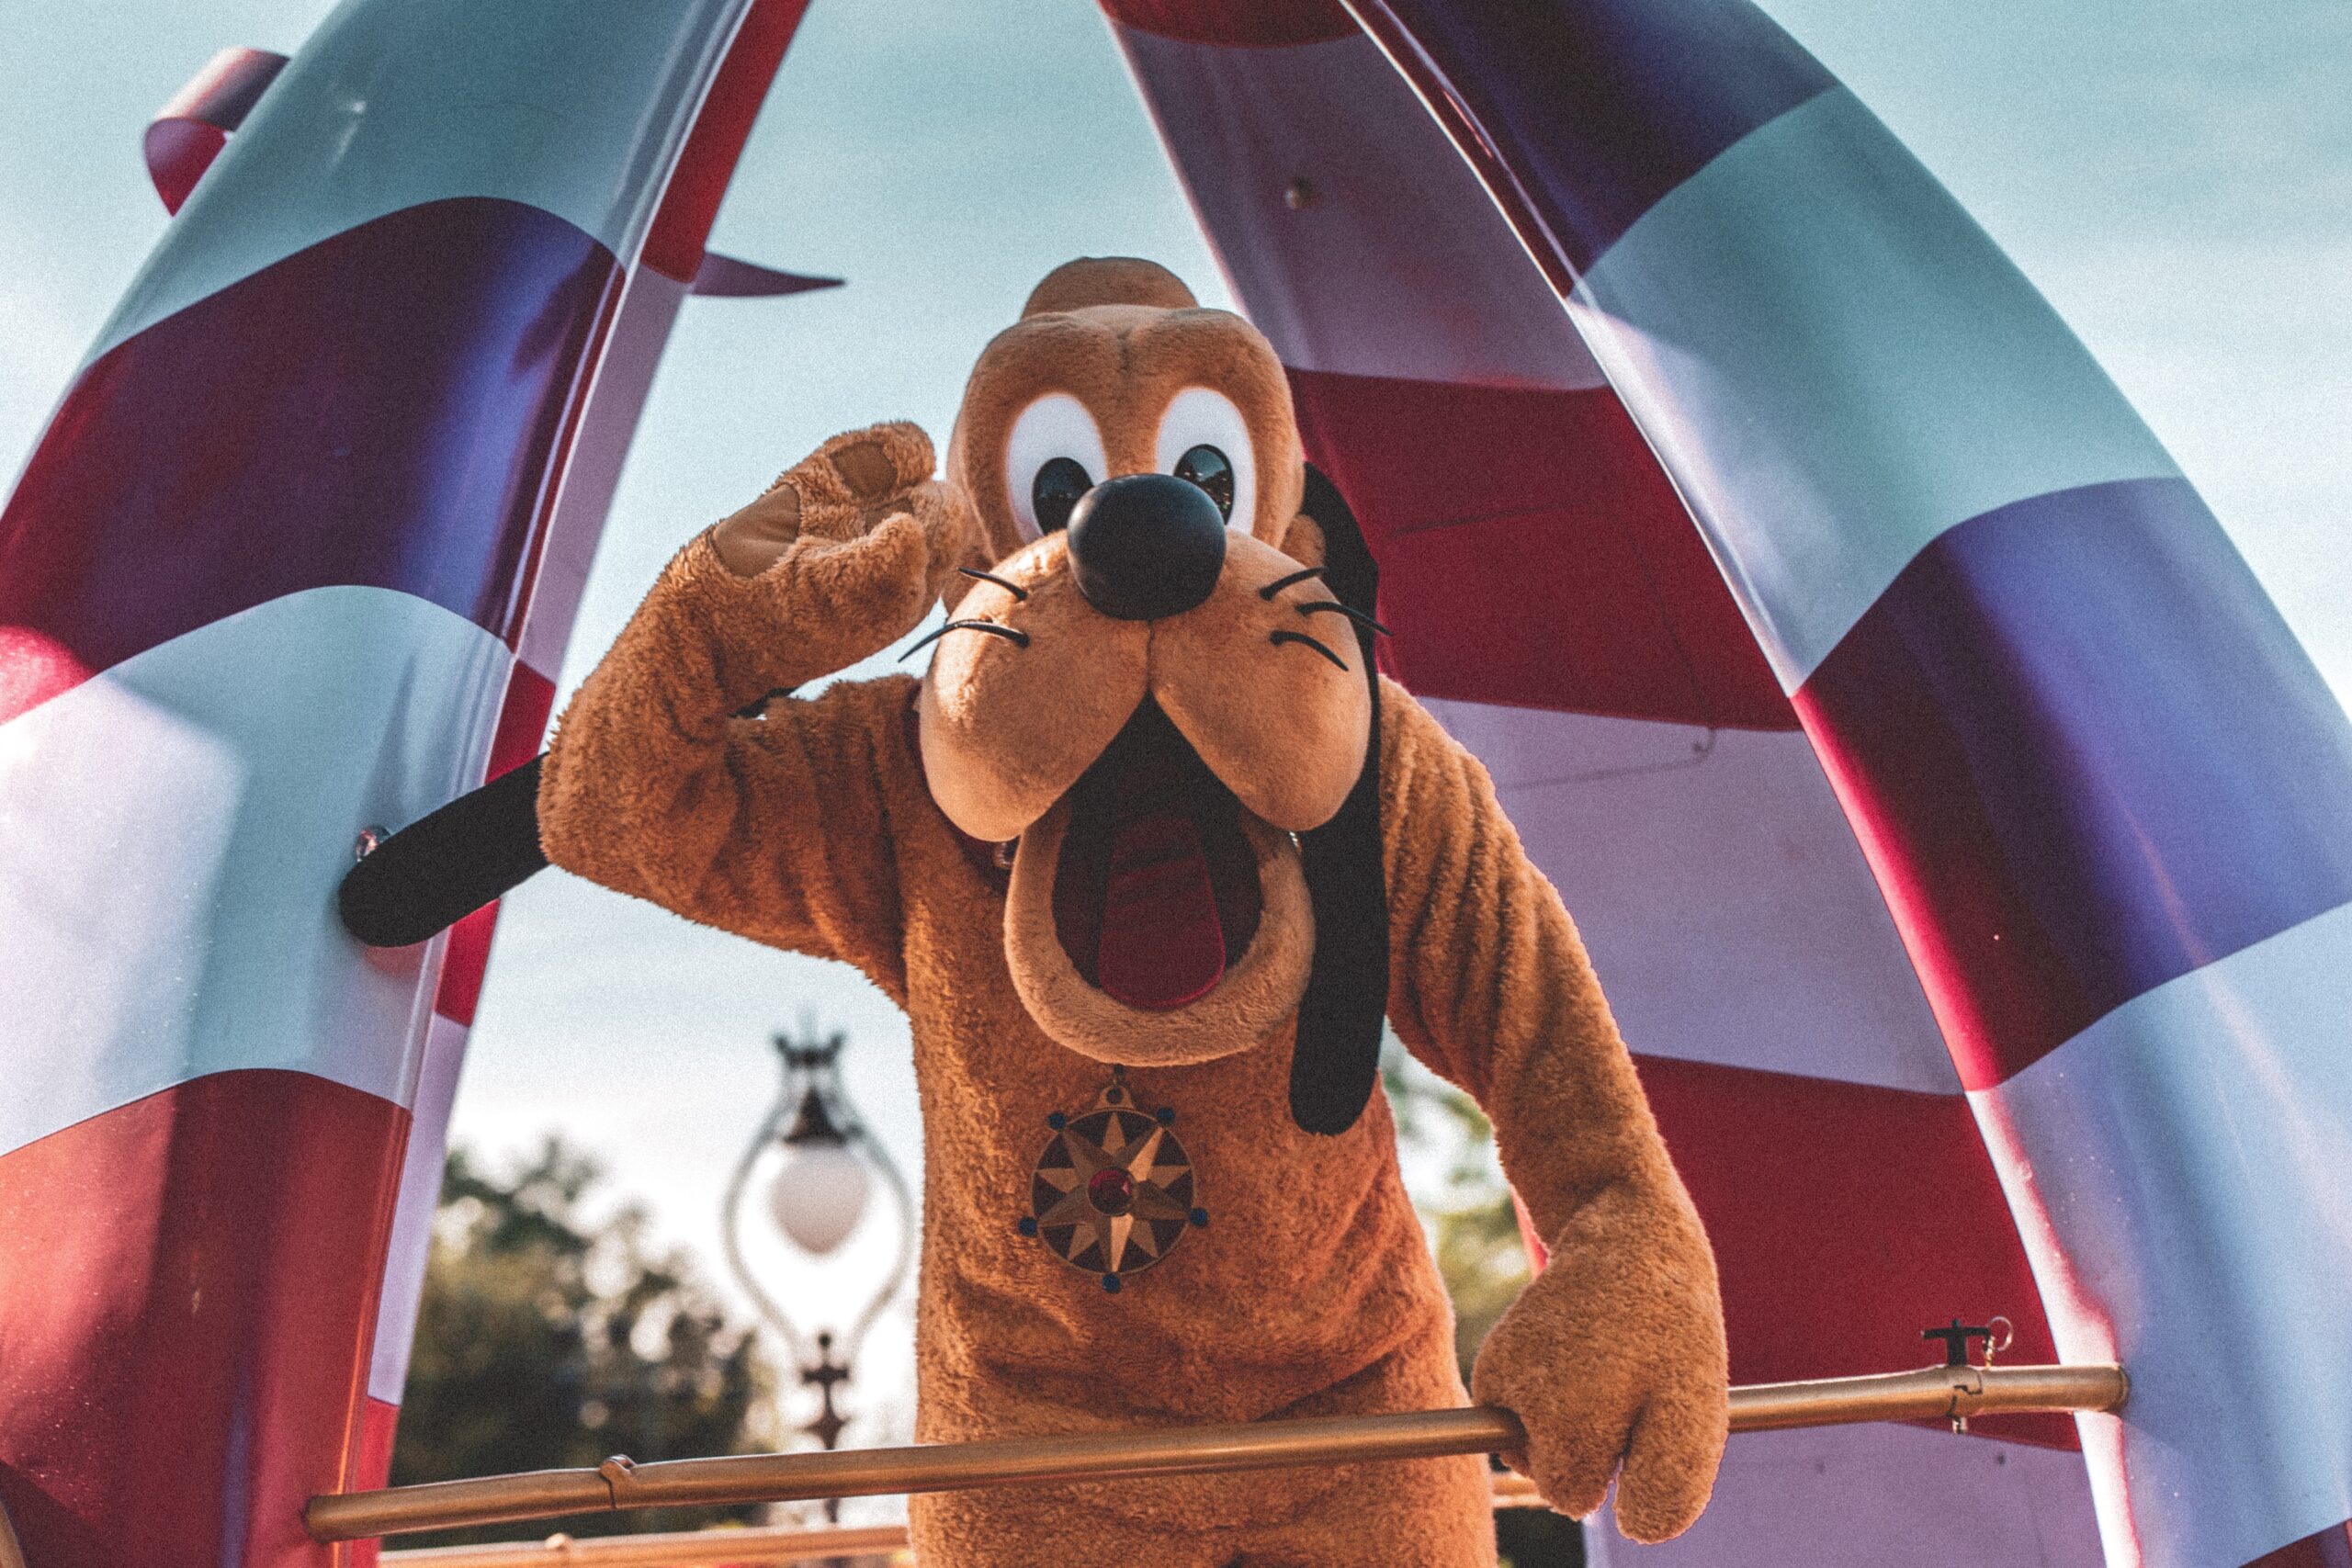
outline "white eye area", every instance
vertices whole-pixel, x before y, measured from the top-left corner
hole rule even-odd
[[[1007,504],[1025,540],[1034,540],[1067,523],[1069,505],[1059,505],[1059,515],[1041,518],[1038,512],[1039,476],[1049,465],[1063,459],[1082,470],[1087,486],[1100,481],[1107,473],[1108,464],[1099,426],[1086,406],[1069,393],[1054,392],[1035,399],[1017,416],[1007,437],[1004,463]],[[1067,491],[1067,470],[1058,468],[1046,485],[1049,504],[1057,503]]]
[[[1212,447],[1230,469],[1231,493],[1227,525],[1248,531],[1253,525],[1255,504],[1255,455],[1246,423],[1237,406],[1222,393],[1202,387],[1186,388],[1172,400],[1162,416],[1156,444],[1155,470],[1192,478],[1199,464],[1186,465],[1185,458],[1195,447]]]

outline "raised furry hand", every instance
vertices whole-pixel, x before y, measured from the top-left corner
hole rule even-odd
[[[891,422],[835,436],[778,479],[759,499],[710,529],[710,545],[729,573],[745,578],[783,575],[794,636],[812,640],[808,652],[828,674],[877,652],[910,631],[928,611],[978,533],[961,497],[932,478],[934,451],[923,431],[910,423]]]

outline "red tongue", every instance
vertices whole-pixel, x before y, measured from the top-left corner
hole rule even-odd
[[[1098,949],[1098,984],[1102,991],[1123,1003],[1144,1010],[1169,1011],[1197,999],[1214,988],[1224,975],[1227,956],[1201,835],[1188,814],[1179,810],[1148,813],[1122,824],[1114,841]]]

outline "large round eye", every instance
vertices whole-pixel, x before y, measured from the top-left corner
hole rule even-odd
[[[1064,525],[1075,502],[1109,467],[1098,425],[1085,405],[1068,393],[1055,392],[1039,397],[1025,406],[1015,419],[1006,439],[1004,468],[1007,504],[1024,538],[1033,540]]]
[[[1238,407],[1224,394],[1205,388],[1194,387],[1181,390],[1163,412],[1157,439],[1155,468],[1200,486],[1214,498],[1230,524],[1247,529],[1252,523],[1255,506],[1254,452],[1246,423]]]
[[[1086,469],[1071,458],[1057,456],[1038,469],[1032,484],[1032,514],[1041,533],[1064,529],[1078,501],[1091,488],[1093,482]]]
[[[1234,476],[1231,465],[1222,451],[1213,446],[1204,444],[1190,448],[1178,459],[1173,475],[1202,489],[1216,502],[1222,514],[1230,522],[1234,501]]]

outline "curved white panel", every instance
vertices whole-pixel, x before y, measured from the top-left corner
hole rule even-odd
[[[495,637],[449,611],[392,590],[348,586],[313,590],[269,602],[147,650],[0,727],[0,1153],[135,1099],[208,1073],[242,1068],[299,1069],[409,1105],[413,1100],[433,986],[420,983],[419,965],[438,965],[440,946],[370,953],[342,931],[333,897],[363,826],[403,826],[479,781],[511,655]]]
[[[1827,91],[1753,131],[1648,209],[1577,284],[1578,318],[1612,381],[1707,532],[1785,689],[1795,690],[1918,551],[1946,529],[1992,509],[2047,492],[2110,480],[2178,476],[2174,463],[2083,346],[1989,238],[1848,90]]]
[[[89,353],[93,360],[142,329],[288,255],[362,223],[423,202],[466,196],[510,199],[563,217],[628,262],[746,0],[577,0],[480,4],[473,0],[345,0],[268,88],[203,178]]]
[[[1344,374],[1508,387],[1591,389],[1603,379],[1550,288],[1440,127],[1368,37],[1289,46],[1244,48],[1182,42],[1113,24],[1116,35],[1238,299],[1290,367]]]
[[[1587,1560],[1592,1568],[1934,1568],[1962,1564],[1973,1568],[2104,1568],[2101,1544],[2092,1525],[2086,1467],[2079,1452],[1980,1438],[1962,1438],[1925,1427],[1875,1424],[1853,1427],[1753,1433],[1732,1438],[1709,1509],[1690,1530],[1671,1542],[1636,1547],[1617,1533],[1612,1511],[1606,1508],[1586,1526]]]
[[[413,1114],[379,1302],[368,1388],[368,1396],[394,1405],[401,1403],[448,1146],[448,1127],[470,1029],[436,1012],[429,1021],[412,1107]]]
[[[2121,1416],[2081,1419],[2104,1524],[2126,1562],[2135,1536],[2150,1565],[2241,1564],[2352,1517],[2352,905],[2344,906],[2136,997],[1997,1088],[1970,1095],[2028,1247],[2064,1359],[2121,1361],[2132,1379]]]
[[[1486,764],[1531,856],[1559,890],[1586,942],[1630,1045],[1640,1054],[1954,1095],[1962,1087],[1882,896],[1806,738],[1801,733],[1720,729],[1429,699],[1426,707]]]

